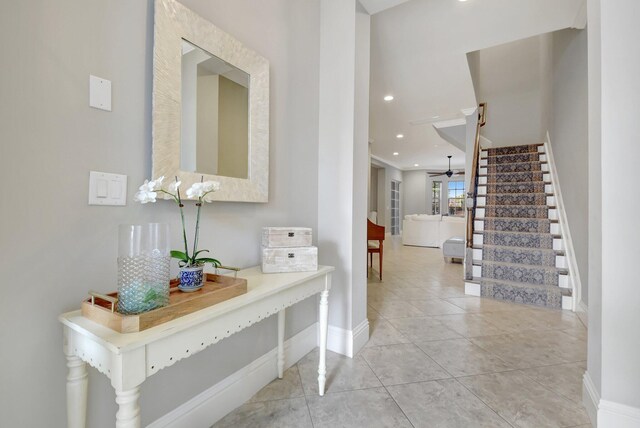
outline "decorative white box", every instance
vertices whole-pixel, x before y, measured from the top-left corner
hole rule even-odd
[[[312,245],[312,228],[296,227],[263,227],[262,236],[262,246],[265,247],[275,248],[294,247],[307,247]]]
[[[276,248],[262,247],[262,273],[268,273],[297,272],[316,271],[318,267],[317,257],[318,253],[317,247],[311,246],[305,247],[290,247]]]

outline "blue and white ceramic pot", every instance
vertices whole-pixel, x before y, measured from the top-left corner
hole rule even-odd
[[[179,274],[180,283],[178,287],[181,291],[188,292],[199,290],[203,286],[204,282],[204,272],[203,274],[204,265],[199,265],[201,266],[185,267],[181,268]]]

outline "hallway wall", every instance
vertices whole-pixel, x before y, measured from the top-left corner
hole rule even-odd
[[[107,292],[116,289],[117,225],[155,221],[170,223],[173,244],[180,242],[180,222],[176,207],[169,200],[145,205],[132,202],[133,194],[151,171],[151,108],[153,28],[153,1],[119,0],[0,1],[0,51],[4,59],[0,72],[0,174],[5,185],[0,203],[0,270],[4,277],[0,302],[0,362],[0,413],[3,427],[65,427],[65,361],[62,351],[62,328],[56,317],[62,312],[77,309],[90,288]],[[201,244],[228,265],[246,267],[259,264],[261,226],[306,226],[318,229],[318,195],[319,1],[181,0],[181,2],[270,60],[270,183],[268,204],[214,203],[202,209]],[[276,346],[276,320],[268,319],[152,376],[142,387],[142,423],[143,427],[208,388]],[[128,174],[128,197],[126,207],[87,206],[89,170]],[[115,394],[107,379],[90,368],[88,426],[96,428],[114,427],[116,407]],[[90,73],[113,81],[113,112],[88,108],[88,82]],[[316,321],[316,301],[313,297],[287,312],[286,336],[292,336]],[[193,226],[195,210],[187,209],[187,225]]]

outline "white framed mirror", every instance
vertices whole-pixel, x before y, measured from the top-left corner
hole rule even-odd
[[[215,201],[268,202],[269,144],[269,64],[267,60],[189,9],[174,0],[155,0],[154,37],[152,130],[153,136],[152,177],[165,176],[168,182],[178,175],[185,189],[202,179],[220,181],[221,189],[213,194]]]

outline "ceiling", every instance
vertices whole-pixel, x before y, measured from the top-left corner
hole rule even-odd
[[[462,2],[457,0],[359,0],[372,16],[371,23],[370,130],[371,152],[375,157],[403,169],[447,169],[447,155],[453,155],[452,168],[464,168],[466,154],[441,138],[432,126],[434,122],[463,118],[462,110],[477,105],[466,55],[469,52],[548,32],[578,25],[586,0],[470,0]],[[385,95],[394,95],[393,101],[383,101]]]

